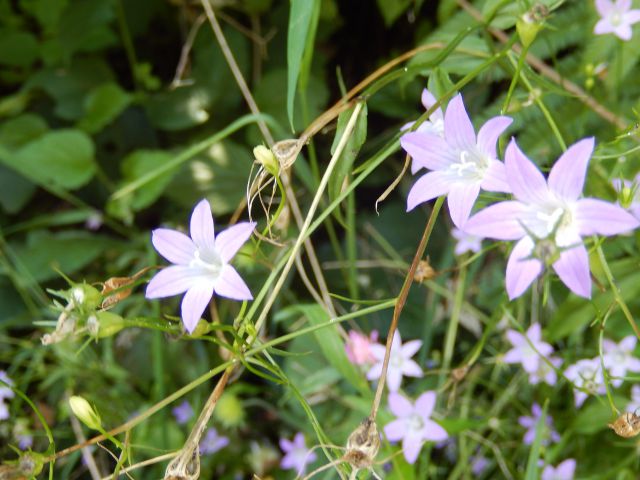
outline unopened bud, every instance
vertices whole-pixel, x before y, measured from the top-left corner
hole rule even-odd
[[[95,409],[91,406],[87,400],[79,396],[71,396],[69,399],[69,405],[75,416],[91,429],[98,430],[102,430],[101,420],[99,415]]]
[[[88,310],[94,310],[98,308],[101,302],[101,294],[97,289],[85,283],[80,284],[75,284],[70,291],[70,297],[69,302],[72,302],[75,307],[77,307]]]
[[[87,320],[87,329],[92,336],[98,338],[106,338],[114,335],[125,327],[125,321],[121,316],[107,311],[102,311],[90,316]]]
[[[542,29],[544,20],[548,15],[548,9],[542,5],[536,5],[535,7],[521,16],[516,23],[516,29],[522,43],[525,48],[530,46],[535,39],[539,31]]]
[[[254,148],[253,152],[256,159],[265,169],[265,170],[275,177],[278,173],[279,166],[277,160],[275,156],[271,150],[263,145],[259,145]]]

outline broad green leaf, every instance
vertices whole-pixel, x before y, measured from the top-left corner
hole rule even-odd
[[[4,165],[0,165],[0,205],[6,213],[14,214],[20,211],[26,204],[30,200],[36,189],[36,185],[26,179]]]
[[[9,31],[0,29],[0,64],[15,67],[20,67],[25,68],[31,66],[38,57],[38,43],[35,37],[30,33],[22,31]]]
[[[130,183],[140,178],[150,171],[163,165],[172,159],[171,153],[159,150],[139,150],[127,156],[122,163],[122,169],[124,176],[124,184]],[[160,196],[175,174],[175,170],[165,172],[144,185],[133,193],[133,198],[131,201],[131,208],[134,210],[139,210],[150,205]]]
[[[158,128],[164,130],[180,130],[187,129],[206,122],[209,118],[209,114],[208,110],[211,104],[211,100],[210,93],[205,89],[198,86],[188,86],[181,88],[164,92],[160,92],[148,98],[145,104],[148,116],[152,123]]]
[[[336,325],[329,325],[324,328],[319,329],[313,332],[316,340],[322,352],[326,359],[342,376],[347,381],[360,392],[364,395],[370,395],[370,388],[364,377],[348,359],[345,350],[344,343],[339,334]],[[297,311],[304,315],[311,325],[327,324],[330,320],[329,315],[318,305],[297,305],[291,307],[291,310]]]
[[[310,26],[313,17],[313,13],[319,0],[291,0],[291,4],[288,31],[287,44],[287,63],[288,67],[287,82],[287,112],[290,125],[293,131],[294,109],[294,102],[299,76],[301,72],[302,60]]]
[[[335,167],[334,171],[328,183],[328,193],[330,200],[334,200],[342,191],[345,180],[349,178],[354,161],[366,139],[367,133],[367,109],[366,104],[364,104],[357,118],[356,123]],[[354,111],[355,106],[346,110],[339,115],[336,134],[331,147],[331,154],[334,154],[340,140],[343,136],[348,123]],[[336,209],[336,213],[339,215],[340,211]]]
[[[46,31],[54,32],[62,13],[69,3],[69,0],[20,0],[20,5],[21,9],[31,14]]]
[[[21,147],[27,143],[46,133],[49,129],[47,124],[43,118],[35,114],[27,113],[6,121],[0,125],[0,144],[8,150],[13,151]]]
[[[85,266],[96,258],[103,255],[108,247],[116,244],[116,242],[108,238],[84,231],[68,231],[57,233],[39,230],[30,232],[25,243],[12,245],[13,250],[19,261],[28,271],[34,280],[41,282],[58,277],[58,273],[53,268],[57,268],[66,274],[71,274]]]
[[[78,124],[78,127],[90,133],[95,133],[100,131],[122,113],[123,110],[130,104],[132,99],[130,94],[125,91],[116,83],[111,82],[99,86],[92,91],[87,97],[85,103],[85,115]]]
[[[84,185],[90,181],[95,171],[94,146],[91,139],[84,132],[68,129],[49,132],[28,143],[23,147],[13,153],[6,151],[0,151],[0,162],[13,169],[35,183],[45,187],[68,189],[74,189]]]

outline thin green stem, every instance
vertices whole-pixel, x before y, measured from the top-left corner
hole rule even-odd
[[[456,283],[456,290],[453,307],[447,330],[445,337],[445,343],[443,353],[442,373],[441,375],[440,384],[444,380],[443,376],[448,372],[451,366],[452,359],[462,308],[464,301],[467,267],[460,267],[458,279]]]

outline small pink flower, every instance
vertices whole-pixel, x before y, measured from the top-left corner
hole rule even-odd
[[[378,334],[377,330],[372,331],[369,336],[361,333],[355,330],[349,330],[349,339],[348,339],[345,346],[347,356],[350,362],[356,365],[365,365],[375,363],[376,359],[371,350],[371,346],[378,340]]]
[[[410,464],[415,463],[424,442],[429,441],[439,442],[448,438],[447,432],[439,425],[430,418],[436,403],[436,392],[428,391],[419,396],[414,405],[405,397],[396,393],[389,393],[388,403],[390,410],[398,418],[384,426],[384,433],[390,441],[395,442],[402,440],[402,447],[405,458]]]
[[[396,330],[392,343],[387,373],[387,385],[390,392],[396,392],[399,390],[403,376],[421,377],[423,374],[422,370],[416,362],[410,358],[422,347],[422,341],[418,340],[412,340],[403,345],[401,339],[399,331]],[[367,374],[368,380],[374,380],[380,378],[382,371],[382,367],[385,354],[385,346],[378,344],[374,344],[369,347],[377,363],[371,368]]]
[[[595,0],[596,8],[601,18],[594,27],[594,34],[602,34],[613,33],[622,40],[627,41],[632,38],[632,31],[631,26],[640,21],[640,10],[635,9],[631,10],[632,0],[616,0],[615,3],[610,0]]]

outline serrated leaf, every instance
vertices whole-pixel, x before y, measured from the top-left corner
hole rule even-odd
[[[131,102],[131,95],[122,89],[115,83],[111,82],[99,86],[89,93],[85,102],[85,115],[78,124],[78,127],[90,133],[97,133],[110,123],[123,112]]]
[[[93,142],[85,133],[78,130],[65,129],[46,133],[14,152],[4,150],[0,151],[0,162],[11,168],[35,183],[44,187],[51,187],[69,190],[82,186],[89,182],[95,173],[94,148]]]
[[[291,4],[287,40],[287,64],[288,68],[287,79],[287,114],[293,131],[294,103],[298,80],[301,72],[302,60],[307,40],[308,32],[315,29],[311,28],[311,22],[314,17],[313,13],[317,5],[319,0],[291,0]]]
[[[342,191],[345,179],[349,177],[352,167],[361,147],[365,142],[367,134],[367,107],[365,103],[360,111],[354,127],[345,147],[340,156],[328,184],[328,193],[330,200],[334,200]],[[339,115],[336,132],[331,149],[331,154],[334,154],[340,140],[343,136],[348,123],[354,111],[355,106],[346,110]],[[340,215],[338,210],[335,212]]]

